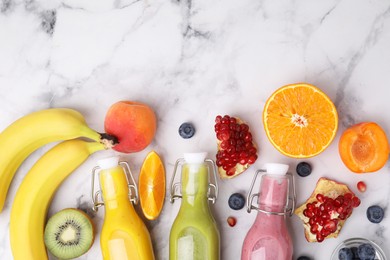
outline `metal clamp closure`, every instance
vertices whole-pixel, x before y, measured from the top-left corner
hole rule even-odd
[[[279,212],[276,212],[264,210],[259,208],[259,206],[255,206],[253,203],[254,198],[258,198],[260,193],[260,190],[259,193],[252,194],[252,191],[257,178],[259,173],[266,173],[267,171],[263,169],[259,169],[261,170],[257,170],[251,184],[247,197],[247,212],[250,213],[252,209],[258,211],[268,214],[282,216],[288,215],[291,216],[293,215],[295,209],[296,197],[294,178],[293,174],[292,174],[288,172],[286,176],[290,178],[287,196],[287,201],[286,206],[285,206],[283,211]]]
[[[132,173],[131,171],[128,163],[124,161],[119,161],[119,165],[123,168],[129,192],[128,197],[129,195],[129,199],[134,205],[138,204],[139,200],[138,193],[138,189]],[[95,178],[97,178],[98,174],[101,169],[99,166],[95,166],[92,171],[91,192],[91,196],[93,204],[93,208],[92,206],[93,211],[97,212],[99,207],[104,206],[104,199],[102,195],[102,191],[101,190],[95,191]]]
[[[180,158],[175,162],[173,173],[170,184],[170,202],[174,204],[175,199],[182,198],[182,192],[181,194],[182,187],[180,182],[175,183],[175,179],[178,168],[182,166],[185,162],[184,158]],[[217,169],[216,165],[214,161],[210,159],[205,159],[204,162],[210,164],[213,174],[213,182],[209,182],[208,185],[207,197],[209,201],[211,201],[213,205],[216,201],[218,196],[218,191],[217,174],[216,176]]]

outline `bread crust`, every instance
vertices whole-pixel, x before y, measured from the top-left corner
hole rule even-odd
[[[308,242],[317,242],[316,236],[310,232],[309,217],[304,216],[303,212],[307,204],[312,202],[317,201],[316,196],[319,193],[330,198],[334,199],[343,194],[350,193],[354,196],[356,195],[349,189],[347,185],[335,181],[324,177],[321,177],[317,182],[316,186],[310,197],[306,201],[306,202],[296,209],[294,213],[302,220],[304,228],[304,233],[305,237]],[[331,238],[336,238],[341,230],[345,222],[348,218],[344,220],[339,220],[336,232],[330,234],[324,239]]]

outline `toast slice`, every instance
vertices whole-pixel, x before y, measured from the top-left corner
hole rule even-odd
[[[360,205],[360,199],[349,189],[347,185],[323,177],[319,179],[313,192],[304,204],[297,208],[294,213],[302,220],[304,228],[304,232],[307,242],[321,242],[327,238],[337,237],[343,226],[352,213],[352,209]]]

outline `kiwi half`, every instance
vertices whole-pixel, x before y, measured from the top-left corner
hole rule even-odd
[[[83,211],[76,209],[70,209],[72,208],[62,210],[53,215],[48,221],[45,228],[44,237],[45,244],[50,253],[60,259],[72,259],[80,256],[87,252],[93,244],[94,238],[94,228],[91,219]]]

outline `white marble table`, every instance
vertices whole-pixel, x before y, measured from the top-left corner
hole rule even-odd
[[[129,161],[137,179],[139,169],[146,154],[154,148],[164,159],[168,181],[171,177],[174,163],[185,151],[207,151],[213,159],[216,151],[213,123],[216,114],[238,115],[250,124],[256,142],[260,148],[259,159],[247,172],[234,179],[220,182],[220,196],[213,209],[221,234],[222,260],[239,260],[243,238],[255,218],[255,213],[249,214],[244,210],[236,212],[228,208],[227,201],[230,194],[238,191],[246,194],[255,171],[267,162],[280,162],[290,164],[292,171],[300,160],[285,157],[275,150],[266,137],[261,120],[263,107],[268,96],[277,88],[293,82],[308,82],[318,86],[334,101],[339,113],[340,125],[336,139],[326,151],[307,161],[313,165],[313,172],[308,178],[297,178],[298,203],[302,203],[310,194],[318,178],[325,176],[347,183],[360,197],[363,203],[355,211],[338,238],[310,244],[305,240],[300,220],[295,216],[289,219],[290,229],[294,242],[294,259],[304,254],[317,259],[329,259],[333,248],[342,240],[356,236],[369,238],[381,245],[390,258],[390,221],[388,208],[390,196],[390,163],[376,173],[361,175],[352,174],[342,163],[337,150],[337,142],[342,131],[348,126],[361,121],[374,121],[380,124],[390,137],[389,95],[390,79],[390,2],[385,0],[303,1],[228,0],[222,1],[200,0],[151,0],[147,1],[105,0],[59,0],[53,1],[35,0],[0,0],[0,130],[27,113],[49,107],[72,107],[82,112],[92,128],[102,131],[105,112],[110,105],[119,100],[136,100],[151,104],[158,116],[158,130],[154,142],[142,152],[121,157]],[[66,207],[90,208],[90,172],[98,159],[109,156],[113,152],[101,152],[93,156],[67,179],[55,196],[49,214]],[[0,260],[12,259],[9,241],[9,215],[14,195],[24,175],[37,159],[47,150],[49,145],[34,153],[18,171],[9,193],[5,209],[0,215]],[[158,259],[168,259],[168,240],[170,227],[178,211],[179,203],[170,204],[167,197],[163,211],[158,220],[148,223]],[[378,204],[386,209],[386,217],[381,224],[372,224],[365,218],[365,211],[371,204]],[[183,121],[192,121],[198,130],[192,139],[185,140],[179,137],[177,130]],[[93,248],[79,259],[101,260],[98,232]],[[360,195],[355,184],[360,180],[367,182],[367,191]],[[93,216],[99,232],[103,218],[103,209]],[[239,222],[232,229],[225,221],[229,215],[235,216]]]

